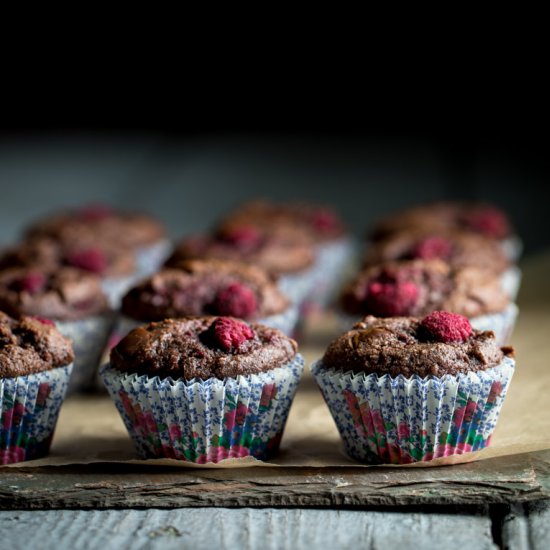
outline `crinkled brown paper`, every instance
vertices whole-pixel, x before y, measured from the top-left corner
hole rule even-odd
[[[174,466],[204,468],[219,468],[274,465],[288,467],[331,467],[362,466],[345,455],[337,429],[307,367],[291,410],[279,456],[268,464],[251,458],[228,459],[216,465],[195,465],[171,459],[140,460],[136,455],[131,441],[113,403],[106,395],[67,398],[62,409],[50,455],[46,458],[12,465],[6,467],[56,466],[102,462],[118,462],[159,466]],[[520,315],[512,343],[516,348],[517,364],[515,373],[490,447],[480,451],[401,467],[435,466],[454,464],[546,449],[550,448],[550,287],[547,282],[550,274],[550,253],[525,263],[523,286],[519,301]],[[323,346],[303,348],[307,366],[322,354]]]

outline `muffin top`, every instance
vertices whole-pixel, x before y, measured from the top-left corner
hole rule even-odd
[[[450,230],[459,230],[468,231],[480,234],[492,239],[501,240],[510,236],[513,231],[509,220],[504,212],[492,205],[481,203],[461,201],[455,202],[436,202],[404,209],[381,219],[374,227],[370,236],[374,240],[379,240],[398,232],[423,228],[434,233]]]
[[[423,228],[395,233],[383,239],[372,244],[368,249],[364,259],[364,266],[374,265],[396,260],[419,259],[440,259],[445,261],[453,267],[463,267],[470,266],[493,270],[497,273],[501,273],[509,266],[509,262],[502,248],[496,241],[474,233],[462,231],[447,231],[433,233]]]
[[[0,254],[0,270],[15,267],[24,267],[52,271],[61,266],[70,266],[105,277],[122,277],[133,273],[135,269],[135,257],[132,251],[119,246],[107,243],[98,244],[91,241],[78,244],[74,242],[65,245],[49,237],[35,237],[26,240]]]
[[[513,356],[513,348],[498,348],[493,332],[473,330],[468,320],[463,316],[437,310],[423,319],[407,317],[379,318],[368,316],[354,326],[352,330],[342,335],[330,344],[322,360],[323,367],[360,373],[409,377],[416,375],[422,378],[430,375],[440,377],[446,374],[453,375],[484,370],[498,365],[505,356]]]
[[[19,319],[15,319],[0,311],[0,378],[9,378],[31,374],[70,364],[74,358],[73,352],[70,341],[59,333],[51,321],[44,319],[23,316]]]
[[[231,316],[249,320],[261,318],[283,312],[289,306],[289,301],[281,292],[271,277],[263,270],[254,266],[237,262],[216,260],[186,260],[177,265],[178,269],[165,269],[145,280],[128,292],[123,299],[121,309],[126,316],[143,321],[158,321],[166,318],[196,315],[220,315]]]
[[[85,246],[95,243],[101,246],[107,245],[134,248],[143,247],[152,244],[165,237],[165,230],[162,224],[156,219],[144,214],[117,211],[106,205],[89,205],[78,209],[55,214],[37,222],[27,229],[27,237],[48,237],[62,243],[66,246]]]
[[[196,259],[211,259],[239,261],[258,266],[275,276],[288,273],[299,272],[311,266],[314,260],[314,252],[311,241],[303,233],[293,236],[286,234],[277,234],[251,226],[242,226],[223,229],[212,235],[201,235],[187,238],[181,241],[165,265],[169,267],[173,267],[183,260]]]
[[[80,319],[104,312],[108,309],[107,300],[101,288],[100,279],[95,275],[74,268],[64,267],[52,272],[46,272],[24,268],[16,268],[0,272],[0,310],[4,311],[13,316],[26,315],[34,315],[57,320],[73,320]]]
[[[353,315],[375,315],[381,317],[408,316],[422,316],[436,310],[443,309],[471,317],[503,311],[509,303],[509,299],[502,287],[500,279],[493,271],[474,267],[454,268],[440,260],[417,260],[390,262],[364,269],[344,290],[341,297],[341,305],[344,311]]]
[[[206,316],[202,317],[171,319],[149,324],[132,330],[118,345],[111,350],[111,365],[120,371],[163,378],[170,377],[174,379],[182,378],[186,380],[215,378],[222,379],[268,371],[286,365],[295,357],[297,350],[297,343],[278,330],[257,324],[248,324],[235,318]]]
[[[276,233],[289,232],[304,232],[315,242],[322,242],[341,238],[345,233],[344,224],[333,210],[325,206],[297,203],[278,204],[263,200],[258,200],[245,203],[222,219],[220,226],[225,229],[243,225],[266,229]]]

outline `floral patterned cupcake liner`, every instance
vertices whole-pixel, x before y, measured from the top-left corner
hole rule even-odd
[[[277,283],[282,293],[286,295],[290,299],[292,303],[301,306],[311,292],[314,286],[315,272],[315,265],[303,271],[291,274],[281,275],[278,279]]]
[[[113,324],[113,313],[106,313],[80,320],[70,321],[56,321],[56,327],[61,333],[72,341],[75,356],[74,365],[68,389],[68,394],[93,388],[97,370]]]
[[[508,344],[514,329],[519,310],[516,304],[510,303],[504,311],[500,313],[486,315],[470,318],[471,326],[475,329],[483,331],[490,330],[494,332],[497,343],[500,346]]]
[[[355,242],[349,238],[345,238],[334,241],[317,245],[316,260],[312,276],[313,280],[311,290],[308,296],[308,303],[323,308],[327,307],[335,298],[343,282],[353,270],[357,254],[357,247]]]
[[[520,258],[522,254],[523,250],[523,242],[518,236],[514,235],[501,241],[500,240],[501,247],[505,254],[508,259],[512,262],[517,262]]]
[[[519,310],[516,304],[510,303],[505,310],[499,313],[489,314],[481,316],[469,318],[472,327],[477,330],[484,331],[490,330],[494,332],[497,343],[500,346],[508,344],[514,329]],[[347,314],[341,311],[337,311],[337,323],[339,331],[343,333],[352,329],[354,325],[362,320],[363,316],[356,316]]]
[[[172,458],[199,464],[216,463],[224,459],[252,456],[263,461],[274,455],[278,449],[288,415],[303,369],[303,358],[298,354],[293,361],[285,366],[258,374],[233,378],[184,381],[121,373],[109,365],[105,366],[100,373],[109,393],[113,399],[139,454],[144,458]]]
[[[403,464],[423,461],[480,450],[489,445],[515,366],[514,360],[507,357],[497,366],[488,370],[454,376],[433,377],[421,378],[417,376],[406,378],[401,375],[393,378],[388,375],[353,373],[324,368],[320,360],[312,365],[311,369],[343,439],[346,452],[353,458],[363,463],[374,464],[386,463]]]
[[[136,258],[137,270],[140,278],[145,278],[153,274],[161,267],[171,251],[172,245],[171,241],[168,239],[163,239],[151,245],[138,248],[136,252]]]
[[[6,378],[0,379],[0,464],[7,464],[39,458],[44,456],[48,453],[59,413],[67,388],[72,368],[71,365],[33,374],[12,378]]]
[[[141,274],[137,272],[132,275],[125,277],[110,277],[102,279],[101,284],[102,289],[108,300],[110,307],[114,310],[119,309],[123,297],[141,278]]]
[[[501,276],[501,283],[503,289],[509,297],[511,301],[515,301],[519,292],[522,277],[522,273],[519,267],[515,266],[510,266]]]

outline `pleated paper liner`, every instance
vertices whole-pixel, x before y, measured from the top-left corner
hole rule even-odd
[[[125,374],[106,364],[100,374],[122,418],[140,456],[144,458],[171,458],[201,464],[218,462],[224,459],[251,456],[261,460],[269,459],[277,452],[291,405],[303,370],[304,359],[298,354],[292,362],[282,367],[258,374],[233,378],[186,381]]]
[[[512,302],[515,302],[518,295],[519,291],[521,285],[522,275],[521,269],[517,266],[514,265],[509,267],[505,270],[501,276],[501,284],[504,291],[509,297]]]
[[[168,239],[162,239],[157,242],[150,245],[138,248],[136,252],[136,258],[137,270],[140,277],[144,278],[150,276],[159,269],[167,258],[172,248],[172,242]]]
[[[347,372],[324,368],[320,361],[313,364],[311,369],[341,435],[347,453],[354,459],[367,464],[379,464],[383,463],[406,464],[477,451],[489,445],[515,366],[514,360],[508,357],[497,366],[488,370],[454,376],[428,377],[424,379],[414,376],[408,379],[401,375],[393,378],[388,375],[366,374]]]
[[[5,464],[36,459],[44,456],[48,453],[61,405],[65,396],[72,367],[69,365],[44,372],[11,378],[0,378],[0,464]]]
[[[319,244],[316,248],[316,259],[313,272],[311,289],[307,297],[308,304],[322,308],[326,307],[334,300],[344,281],[353,269],[357,254],[357,245],[350,237],[340,239]]]
[[[503,312],[469,318],[472,327],[477,330],[484,331],[494,331],[496,341],[499,346],[508,344],[514,329],[519,310],[516,304],[510,303]],[[363,316],[346,314],[340,310],[336,314],[338,330],[342,333],[352,330],[353,326],[362,320]]]
[[[499,242],[507,258],[512,262],[517,262],[520,258],[522,254],[523,250],[523,242],[517,235],[513,235]]]
[[[107,343],[113,324],[113,314],[109,312],[104,314],[94,316],[84,319],[72,321],[56,321],[56,327],[61,333],[71,340],[75,355],[74,366],[68,389],[68,394],[89,389],[93,387],[103,351]]]

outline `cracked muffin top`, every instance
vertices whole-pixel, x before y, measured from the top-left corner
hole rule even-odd
[[[493,271],[473,267],[455,268],[440,260],[418,260],[390,262],[364,269],[350,282],[341,295],[341,306],[344,311],[352,315],[375,315],[381,317],[408,316],[422,316],[436,310],[445,310],[471,317],[503,311],[509,303],[509,299],[502,287],[500,279]]]
[[[388,318],[379,318],[368,316],[330,344],[325,353],[321,363],[324,367],[360,373],[409,377],[416,375],[422,378],[432,375],[438,377],[485,370],[496,366],[507,356],[513,356],[513,348],[507,347],[501,348],[496,344],[494,333],[490,331],[479,331],[472,329],[467,318],[449,312],[437,311],[423,318],[400,317]]]
[[[274,276],[290,273],[299,272],[311,266],[315,260],[314,251],[311,241],[303,234],[296,236],[278,234],[254,227],[242,225],[223,229],[212,235],[199,235],[186,238],[177,245],[172,255],[166,262],[166,267],[176,267],[182,260],[197,259],[211,259],[239,261],[258,266]]]
[[[60,321],[81,319],[108,311],[108,302],[102,290],[100,279],[95,275],[74,268],[64,267],[52,272],[44,272],[33,269],[20,268],[7,270],[0,272],[0,310],[4,311],[13,316],[26,315],[35,315]]]
[[[280,291],[273,279],[264,271],[258,267],[238,262],[215,260],[187,260],[177,264],[177,269],[165,269],[140,283],[126,294],[122,302],[122,312],[130,318],[145,321],[157,321],[167,318],[197,315],[220,315],[236,317],[248,320],[259,319],[285,311],[289,305],[289,301]]]
[[[304,232],[315,242],[323,242],[341,238],[346,232],[343,222],[331,208],[324,206],[305,203],[276,203],[263,200],[258,200],[245,203],[225,216],[219,226],[226,229],[244,225],[266,229],[276,233],[291,232]]]
[[[287,365],[297,354],[297,343],[278,330],[257,324],[251,324],[229,317],[206,316],[171,319],[153,323],[134,329],[111,350],[111,365],[121,372],[175,379],[182,378],[186,380],[216,378],[221,379],[253,374],[270,370]]]
[[[15,319],[0,311],[0,378],[11,378],[40,372],[62,366],[68,365],[75,359],[70,341],[59,333],[53,322],[46,319],[25,316]]]

